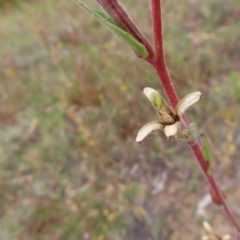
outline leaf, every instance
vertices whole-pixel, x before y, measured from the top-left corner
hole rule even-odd
[[[90,14],[100,22],[108,28],[125,42],[129,47],[133,49],[133,51],[139,55],[144,58],[148,58],[148,54],[147,50],[144,45],[140,43],[133,37],[127,32],[118,26],[109,15],[105,13],[92,8],[82,2],[83,1],[78,0],[74,0],[77,4],[81,6],[84,10]]]
[[[203,140],[203,154],[206,161],[209,166],[211,166],[211,165],[213,161],[213,156],[211,147],[207,138],[205,134],[200,135],[202,136]]]

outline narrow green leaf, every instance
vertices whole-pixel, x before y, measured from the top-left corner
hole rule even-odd
[[[213,156],[211,147],[207,138],[205,134],[200,135],[202,136],[203,140],[203,154],[206,161],[209,166],[212,164],[213,160]]]
[[[73,0],[82,7],[85,11],[89,13],[100,22],[108,28],[119,37],[128,45],[132,48],[134,52],[141,56],[141,57],[146,58],[148,57],[148,53],[147,50],[144,45],[140,43],[127,32],[119,27],[112,19],[109,15],[105,13],[92,8],[82,2],[83,1],[77,0]]]

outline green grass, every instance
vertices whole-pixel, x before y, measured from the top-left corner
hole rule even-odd
[[[106,29],[90,17],[71,1],[43,1],[18,1],[17,5],[8,5],[0,9],[0,45],[0,104],[0,224],[1,228],[0,239],[8,240],[17,239],[70,239],[118,240],[179,239],[183,236],[187,239],[199,238],[201,227],[194,219],[194,212],[198,199],[208,191],[205,181],[188,151],[183,145],[165,141],[164,136],[160,133],[155,133],[139,146],[135,142],[136,133],[141,126],[147,122],[156,119],[156,114],[141,92],[146,85],[163,92],[154,71],[143,62],[136,59],[129,49]],[[165,48],[169,70],[180,97],[192,91],[201,90],[206,97],[189,111],[189,117],[197,123],[200,130],[208,131],[213,144],[213,152],[217,155],[215,161],[217,174],[225,176],[225,171],[236,165],[239,158],[237,138],[239,117],[239,107],[237,101],[237,79],[240,75],[238,65],[240,58],[236,53],[239,48],[239,22],[237,11],[240,7],[238,1],[230,1],[227,7],[222,0],[214,1],[200,1],[190,4],[182,0],[176,6],[175,1],[163,1]],[[142,6],[126,0],[124,4],[145,34],[151,39],[151,34],[148,1],[143,1]],[[168,177],[163,192],[153,195],[154,183],[159,183],[164,171]],[[234,188],[229,198],[234,203],[238,203],[237,190]],[[216,219],[222,219],[220,213],[211,208]],[[88,1],[95,5],[94,1]]]
[[[233,99],[238,100],[239,98],[239,83],[238,85],[239,80],[239,76],[237,72],[231,72],[230,74],[230,78],[232,87],[232,91]]]

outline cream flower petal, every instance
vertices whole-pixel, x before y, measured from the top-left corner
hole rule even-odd
[[[165,127],[158,121],[153,121],[151,122],[150,122],[143,126],[139,131],[137,135],[136,142],[140,142],[149,134],[153,131],[156,130],[162,129]]]
[[[199,92],[196,92],[189,94],[182,99],[177,105],[175,109],[175,111],[179,117],[180,119],[186,110],[188,108],[195,103],[202,97],[202,93],[198,91]]]
[[[164,127],[165,134],[167,137],[169,139],[177,134],[178,130],[178,122],[173,123],[175,124],[165,126],[165,129]]]
[[[231,240],[231,236],[227,234],[223,236],[222,239],[225,240]]]
[[[146,96],[151,102],[157,110],[161,110],[160,109],[165,111],[170,115],[174,115],[173,111],[171,109],[167,104],[159,93],[155,90],[149,87],[145,87],[143,91]]]
[[[214,232],[212,228],[208,222],[204,221],[203,224],[203,225],[205,229],[208,233],[209,234],[204,236],[203,235],[202,240],[216,240],[220,239],[225,240],[231,240],[231,236],[227,234],[223,235],[225,236],[220,237]]]
[[[212,233],[214,233],[212,228],[208,222],[204,221],[203,224],[203,226],[207,232]]]

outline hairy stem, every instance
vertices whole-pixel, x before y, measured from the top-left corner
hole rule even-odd
[[[171,81],[167,68],[164,58],[162,30],[161,2],[160,0],[151,0],[152,12],[152,18],[154,38],[155,50],[155,59],[151,64],[156,71],[160,79],[160,81],[166,93],[173,108],[178,104],[179,99]],[[222,208],[232,224],[237,230],[237,239],[240,240],[240,226],[232,214],[225,202],[221,194],[213,176],[208,174],[208,166],[204,157],[200,146],[197,140],[196,141],[187,143],[191,149],[203,172],[212,190],[215,194],[219,201]],[[188,122],[185,116],[185,122],[188,126]]]

